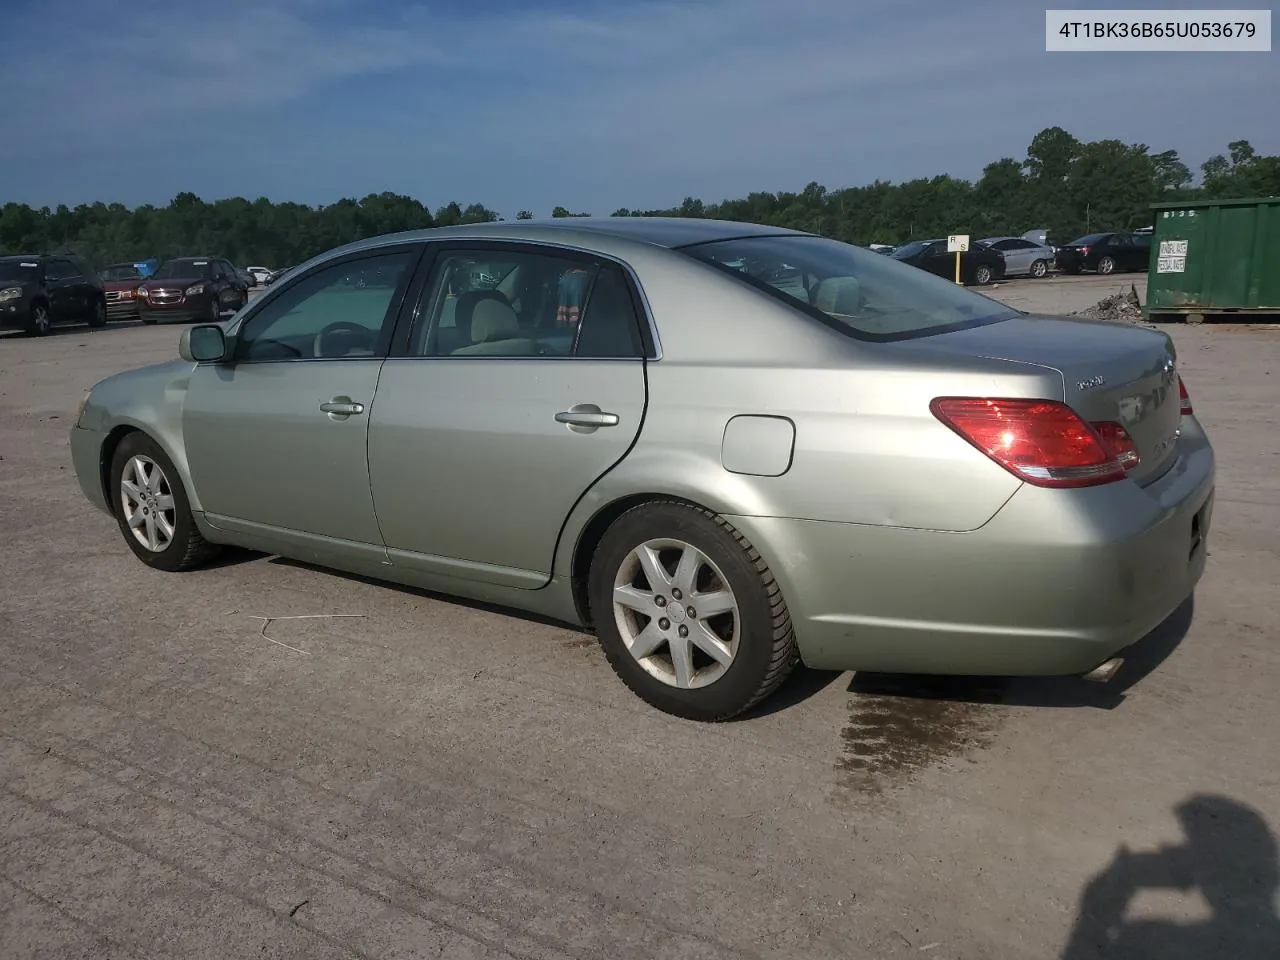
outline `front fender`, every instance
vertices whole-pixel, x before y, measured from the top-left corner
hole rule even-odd
[[[103,461],[107,456],[106,447],[111,446],[123,431],[137,430],[146,434],[160,446],[175,466],[194,512],[202,512],[198,493],[192,481],[183,438],[183,405],[195,364],[178,360],[130,371],[107,378],[93,386],[78,425],[104,437]]]

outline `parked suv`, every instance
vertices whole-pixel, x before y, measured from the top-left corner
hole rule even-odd
[[[138,287],[139,314],[144,323],[151,324],[164,320],[218,322],[226,312],[234,313],[248,302],[248,288],[234,267],[225,259],[214,257],[184,257],[167,261]]]
[[[106,305],[108,320],[133,319],[138,317],[137,290],[146,278],[135,263],[120,263],[106,267],[99,273],[105,288]]]
[[[74,255],[18,255],[0,257],[0,328],[21,329],[31,336],[42,336],[48,333],[53,325],[86,321],[91,327],[102,327],[107,321],[104,285],[87,261]]]

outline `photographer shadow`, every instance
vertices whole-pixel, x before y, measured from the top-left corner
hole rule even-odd
[[[1198,795],[1180,804],[1174,811],[1186,837],[1185,844],[1136,853],[1122,845],[1111,863],[1089,882],[1082,895],[1077,920],[1060,960],[1207,960],[1214,957],[1235,960],[1274,960],[1280,956],[1280,923],[1275,900],[1280,881],[1277,841],[1260,814],[1246,805],[1221,796]],[[1131,900],[1142,890],[1199,891],[1213,912],[1209,920],[1183,923],[1160,919],[1125,919]]]

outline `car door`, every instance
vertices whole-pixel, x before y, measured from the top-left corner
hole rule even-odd
[[[69,261],[61,258],[54,258],[46,262],[45,271],[45,287],[49,304],[50,320],[54,323],[64,323],[78,318],[81,312],[77,306],[77,288],[73,280],[75,272]]]
[[[230,332],[229,360],[195,367],[182,410],[185,448],[193,484],[201,505],[213,526],[239,532],[266,549],[304,548],[313,554],[384,555],[369,486],[367,451],[369,413],[396,315],[422,250],[419,243],[363,252],[307,271],[272,291]],[[376,275],[377,282],[360,287],[352,279]]]
[[[920,266],[933,274],[954,279],[955,269],[955,255],[947,251],[946,241],[936,241],[921,253]]]
[[[374,503],[391,563],[431,574],[460,577],[515,587],[536,588],[549,581],[557,540],[565,519],[583,493],[626,454],[638,434],[646,402],[644,359],[648,349],[631,280],[621,265],[573,251],[495,242],[441,249],[403,342],[383,367],[370,425],[369,460]]]
[[[1006,239],[994,245],[994,249],[1004,253],[1007,275],[1022,275],[1030,272],[1031,264],[1035,257],[1036,247],[1027,241],[1020,239]]]

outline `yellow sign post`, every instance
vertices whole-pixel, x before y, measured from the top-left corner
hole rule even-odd
[[[949,235],[947,241],[947,249],[949,253],[954,253],[955,257],[955,284],[961,284],[961,254],[969,250],[969,243],[970,239],[969,235]]]

